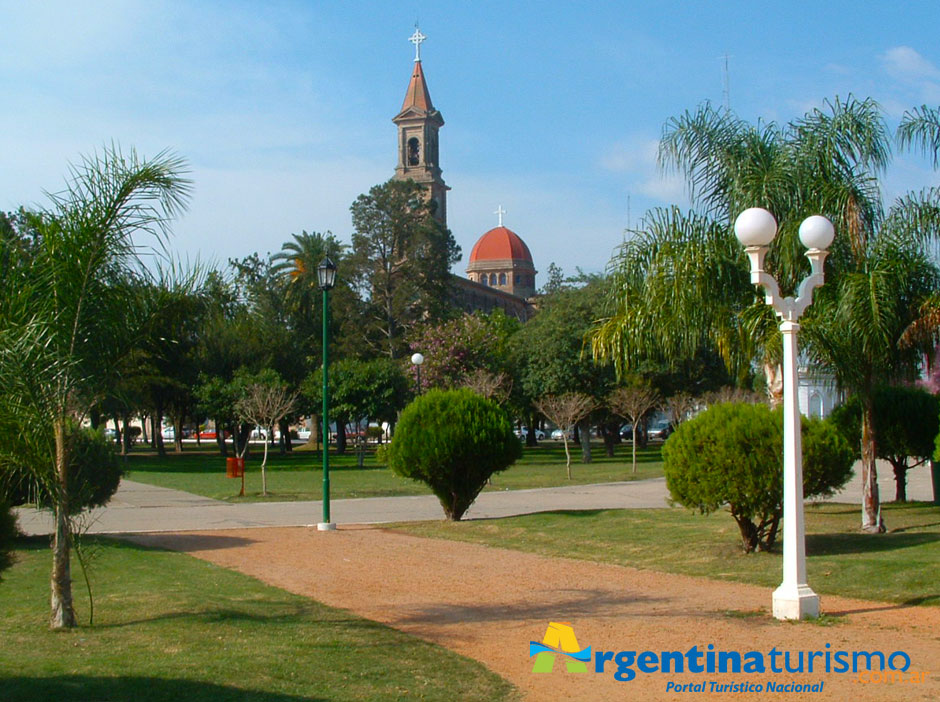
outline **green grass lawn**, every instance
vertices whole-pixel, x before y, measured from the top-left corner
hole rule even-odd
[[[0,589],[0,698],[6,702],[80,700],[196,702],[205,701],[285,702],[305,700],[517,700],[516,689],[478,663],[389,628],[263,584],[251,578],[181,554],[143,548],[117,541],[102,541],[92,574],[97,587],[95,626],[54,633],[47,628],[50,555],[47,544],[28,539],[18,552],[18,562],[4,574]],[[79,574],[75,572],[74,591],[80,618],[87,609]],[[218,536],[220,549],[235,537]]]
[[[452,539],[539,553],[635,567],[757,584],[772,588],[779,584],[782,575],[780,553],[743,554],[737,524],[724,512],[703,516],[676,508],[545,513],[494,520],[402,524],[395,527],[420,536]],[[849,505],[823,504],[806,508],[808,582],[817,592],[908,604],[940,605],[940,508],[923,503],[891,504],[882,506],[890,532],[879,536],[859,533],[860,509]]]
[[[225,478],[225,460],[215,451],[187,446],[182,454],[170,453],[163,459],[148,451],[137,450],[128,457],[127,470],[130,479],[223,500],[316,500],[322,497],[322,460],[319,452],[297,450],[283,457],[276,452],[269,454],[267,472],[269,497],[261,497],[261,450],[255,450],[247,462],[245,498],[237,498],[241,480]],[[566,478],[564,449],[561,442],[545,441],[535,448],[526,448],[520,461],[503,473],[495,475],[487,490],[508,490],[598,483],[657,477],[663,475],[659,445],[639,450],[637,473],[631,473],[630,444],[618,445],[614,458],[606,457],[601,444],[593,445],[593,463],[581,464],[579,447],[573,448],[572,481]],[[430,490],[422,484],[396,476],[375,462],[374,448],[365,454],[364,467],[360,469],[354,451],[342,456],[330,454],[331,497],[342,498],[429,494]]]

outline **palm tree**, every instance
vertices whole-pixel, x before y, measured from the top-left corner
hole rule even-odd
[[[104,394],[110,371],[134,346],[151,310],[140,293],[141,283],[153,277],[141,258],[152,249],[142,247],[141,236],[151,235],[162,245],[169,221],[186,206],[191,182],[184,178],[185,163],[167,152],[147,161],[113,146],[72,166],[65,192],[49,195],[50,205],[37,214],[37,246],[17,270],[19,285],[4,288],[0,306],[0,462],[0,468],[28,467],[50,496],[56,517],[51,585],[51,627],[62,628],[75,626],[70,574],[69,432]]]
[[[613,360],[621,373],[635,367],[644,357],[688,358],[692,349],[706,347],[719,352],[733,376],[743,383],[752,364],[762,362],[769,379],[779,361],[780,343],[772,313],[749,285],[744,254],[731,233],[731,222],[741,210],[758,205],[772,211],[780,226],[767,266],[789,295],[809,271],[798,237],[799,223],[810,214],[824,214],[834,221],[838,235],[827,263],[827,282],[804,321],[803,343],[813,359],[830,369],[845,388],[869,399],[875,385],[912,371],[913,349],[899,349],[902,331],[915,321],[938,272],[926,255],[926,246],[940,235],[934,210],[939,194],[931,191],[899,200],[885,216],[878,179],[890,161],[891,139],[877,102],[852,98],[833,101],[782,127],[771,123],[754,126],[707,106],[667,122],[660,150],[661,166],[678,170],[687,180],[694,204],[705,214],[654,211],[645,221],[645,230],[626,243],[613,263],[616,291],[612,314],[598,323],[590,337],[595,358]],[[863,461],[863,526],[870,531],[880,527],[874,458]],[[863,456],[874,457],[874,437],[869,416],[862,448]]]

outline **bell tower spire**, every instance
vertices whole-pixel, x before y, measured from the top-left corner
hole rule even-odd
[[[446,194],[449,189],[444,182],[439,162],[438,132],[444,121],[439,111],[433,106],[424,75],[420,53],[421,45],[427,38],[415,24],[415,33],[408,40],[415,45],[414,67],[401,110],[393,119],[398,129],[398,163],[394,178],[398,180],[413,180],[426,186],[434,208],[435,218],[446,226]]]

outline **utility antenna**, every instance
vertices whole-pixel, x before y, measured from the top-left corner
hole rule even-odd
[[[730,57],[726,52],[721,58],[723,61],[723,92],[722,94],[724,107],[726,111],[730,111],[730,89],[729,66],[729,61]]]

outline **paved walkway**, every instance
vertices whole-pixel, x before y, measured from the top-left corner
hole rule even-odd
[[[92,511],[90,533],[111,533],[166,532],[264,527],[306,526],[320,522],[322,511],[321,501],[232,503],[215,500],[180,491],[124,480],[108,507]],[[473,519],[496,518],[544,511],[565,510],[660,508],[667,505],[668,492],[663,478],[650,480],[482,493],[464,518]],[[339,524],[367,524],[442,519],[443,511],[433,495],[340,499],[331,501],[331,518]],[[53,533],[53,522],[49,513],[18,508],[19,524],[22,531],[31,535]],[[909,500],[932,500],[929,467],[920,467],[909,472],[908,495]],[[894,498],[894,481],[889,465],[879,465],[881,498],[887,502]],[[861,492],[860,481],[856,476],[832,501],[859,504]]]
[[[318,501],[228,503],[165,488],[124,480],[108,507],[92,511],[92,533],[165,532],[283,526],[305,526],[317,523],[322,518],[322,503]],[[642,481],[482,493],[465,518],[494,518],[550,510],[573,510],[665,507],[667,493],[664,478]],[[331,518],[339,524],[364,524],[442,519],[443,513],[437,498],[432,495],[417,496],[338,499],[331,501]],[[53,523],[50,514],[29,509],[18,509],[20,529],[29,534],[52,533]]]

